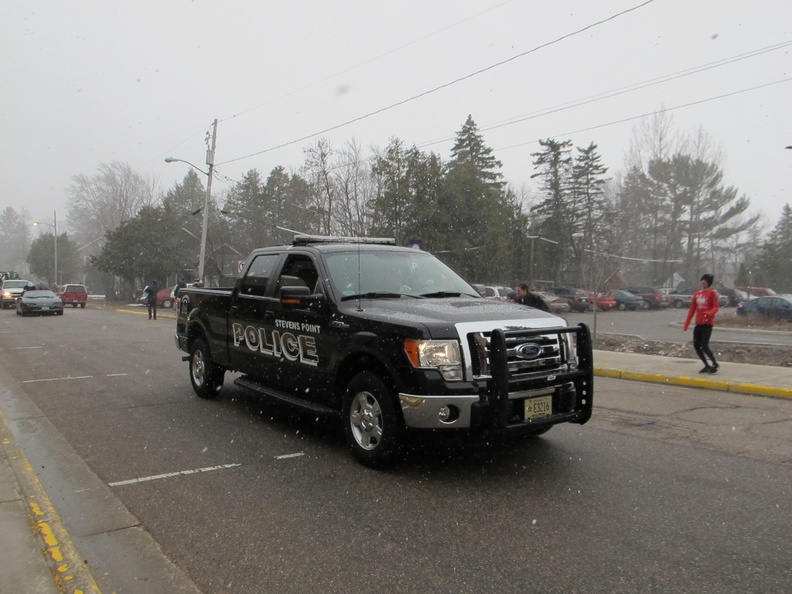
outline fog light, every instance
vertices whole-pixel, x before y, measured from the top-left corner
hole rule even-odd
[[[460,415],[460,411],[456,406],[452,405],[442,405],[438,410],[438,419],[443,423],[453,423],[458,419]]]

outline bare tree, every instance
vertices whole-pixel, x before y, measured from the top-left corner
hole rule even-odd
[[[134,171],[129,164],[116,161],[110,163],[103,163],[99,165],[97,174],[91,176],[80,174],[73,177],[71,186],[67,190],[69,198],[68,224],[80,242],[87,242],[103,236],[108,231],[114,230],[123,222],[137,215],[141,208],[154,205],[156,201],[157,184],[153,179],[147,178]]]

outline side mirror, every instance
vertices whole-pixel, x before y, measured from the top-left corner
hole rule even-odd
[[[324,302],[324,298],[322,294],[312,294],[308,287],[300,286],[288,286],[280,288],[280,300],[282,307],[286,309],[313,308],[319,307]]]

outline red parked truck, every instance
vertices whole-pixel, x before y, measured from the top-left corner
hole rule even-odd
[[[85,309],[88,297],[87,291],[84,285],[80,284],[68,284],[58,286],[55,292],[62,300],[64,306],[71,304],[75,308],[79,306]]]

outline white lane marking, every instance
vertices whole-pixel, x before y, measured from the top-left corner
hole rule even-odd
[[[276,460],[279,460],[304,456],[304,452],[296,452],[298,453],[287,454],[278,456],[274,456]]]
[[[190,470],[186,470],[132,479],[108,483],[108,486],[114,487],[145,482],[155,480],[170,478],[183,475],[188,475],[236,467],[241,466],[240,462],[239,463],[227,464]]]
[[[88,375],[86,376],[71,376],[55,378],[44,378],[38,379],[24,380],[20,383],[25,383],[48,382],[65,380],[84,379],[90,379],[96,376]],[[108,374],[103,377],[118,377],[127,376],[127,373],[118,373],[116,374]]]
[[[44,348],[43,345],[41,346],[31,346],[17,347],[13,347],[12,350],[16,350],[35,349],[39,349]]]
[[[25,383],[48,382],[66,380],[82,379],[86,379],[94,377],[89,375],[87,376],[72,376],[57,378],[46,378],[38,379],[24,380],[20,383]]]

